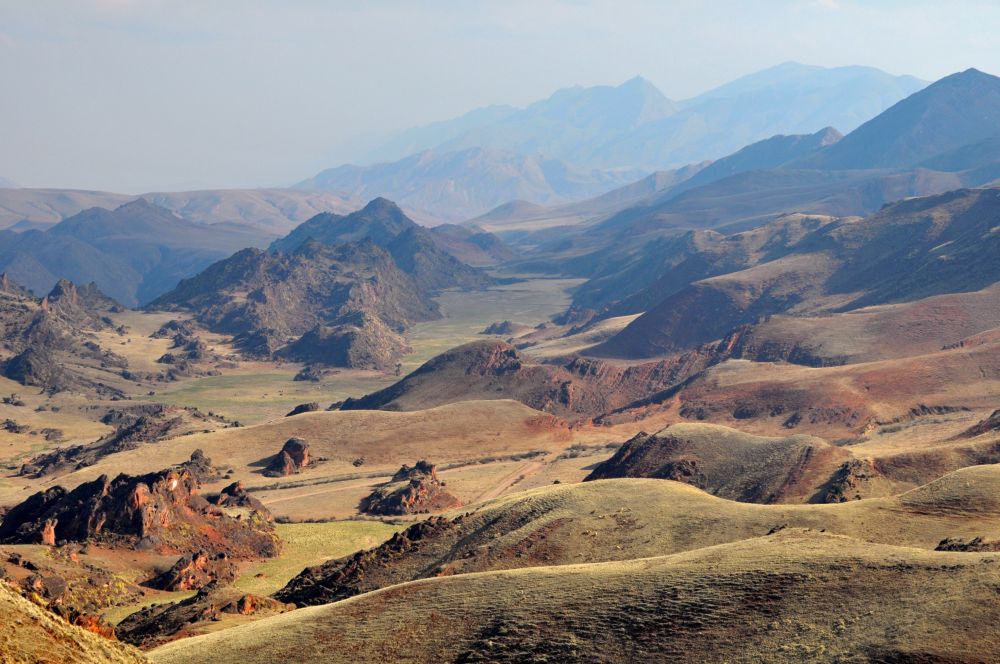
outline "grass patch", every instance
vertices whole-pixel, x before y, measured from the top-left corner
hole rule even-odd
[[[277,558],[255,563],[247,568],[234,585],[241,590],[257,594],[271,594],[283,586],[306,567],[316,565],[328,560],[342,557],[360,550],[376,546],[406,526],[389,524],[378,521],[338,521],[323,523],[308,523],[276,524],[277,533],[284,543],[281,555]]]

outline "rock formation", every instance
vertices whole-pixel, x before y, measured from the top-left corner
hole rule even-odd
[[[187,551],[200,548],[209,553],[225,553],[234,558],[252,558],[276,555],[281,545],[273,530],[272,517],[258,508],[223,508],[212,504],[199,494],[199,482],[191,470],[182,466],[140,476],[120,475],[113,479],[104,476],[70,490],[57,486],[35,494],[9,510],[0,523],[0,543],[48,543],[97,541],[110,545],[155,549],[164,553]]]
[[[37,478],[54,473],[71,471],[92,465],[105,456],[137,448],[143,444],[154,443],[174,435],[183,423],[183,418],[167,407],[160,404],[144,404],[111,410],[102,419],[102,423],[115,427],[114,432],[92,443],[60,448],[33,458],[22,465],[18,474]]]
[[[199,589],[197,594],[180,602],[159,604],[144,608],[126,617],[116,627],[118,638],[125,642],[147,649],[184,635],[191,626],[201,622],[218,620],[221,614],[256,615],[270,615],[292,610],[294,606],[266,597],[243,593],[235,589],[223,587],[213,582]]]
[[[513,322],[509,320],[495,322],[486,327],[480,334],[485,335],[494,335],[506,337],[515,337],[530,331],[534,328],[524,324]]]
[[[384,370],[394,367],[400,357],[412,350],[401,336],[376,317],[365,312],[355,312],[326,325],[319,325],[308,331],[301,337],[276,353],[281,358],[296,361],[348,368]]]
[[[308,444],[300,438],[290,438],[284,444],[280,452],[274,456],[263,472],[266,477],[280,477],[297,473],[310,463],[309,450]]]
[[[990,417],[980,421],[975,425],[969,428],[957,436],[957,438],[971,438],[985,434],[994,431],[1000,431],[1000,409],[993,411]]]
[[[297,405],[284,416],[289,417],[306,413],[318,411],[321,408],[317,402],[310,402]]]
[[[691,484],[717,496],[742,502],[768,503],[787,502],[839,502],[853,497],[863,473],[852,466],[847,452],[815,437],[800,435],[773,438],[756,436],[716,425],[681,424],[671,426],[653,435],[641,432],[625,443],[611,458],[594,468],[584,481],[631,477],[667,479]]]
[[[167,591],[177,591],[196,590],[204,587],[213,582],[231,582],[237,578],[237,566],[226,553],[222,552],[211,554],[205,551],[199,551],[192,553],[184,554],[167,570],[159,574],[148,582],[149,587]]]
[[[424,460],[420,460],[412,467],[404,464],[394,475],[389,482],[377,488],[360,502],[359,511],[375,515],[402,515],[440,511],[460,506],[461,502],[454,496],[445,490],[446,483],[438,479],[435,466]]]
[[[375,580],[383,570],[393,570],[393,563],[413,552],[419,550],[421,546],[451,532],[456,525],[461,523],[461,516],[451,520],[443,517],[431,517],[395,534],[387,541],[375,548],[358,552],[345,558],[329,561],[317,566],[306,568],[273,596],[277,599],[300,606],[310,606],[338,601],[380,587]]]

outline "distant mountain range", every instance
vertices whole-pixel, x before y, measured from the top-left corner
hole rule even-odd
[[[638,169],[606,170],[580,168],[560,159],[527,155],[503,149],[472,147],[455,151],[427,150],[394,162],[367,166],[346,165],[326,170],[296,185],[296,189],[338,192],[348,197],[365,199],[384,196],[436,219],[459,221],[476,216],[504,202],[514,199],[526,199],[537,203],[556,204],[598,195],[639,178],[644,173]]]
[[[20,187],[16,183],[6,178],[0,177],[0,189],[14,189]]]
[[[368,156],[369,166],[346,165],[325,170],[295,186],[300,189],[334,190],[350,197],[369,198],[382,195],[438,219],[457,220],[475,217],[512,200],[548,205],[559,205],[600,195],[652,171],[677,168],[725,156],[748,144],[780,134],[812,134],[825,126],[848,132],[926,84],[910,76],[892,76],[874,68],[846,67],[831,69],[788,63],[742,78],[681,103],[670,100],[647,80],[638,76],[618,86],[577,87],[564,89],[521,110],[499,105],[476,110],[455,119],[407,130]]]
[[[688,100],[676,102],[665,97],[652,83],[638,76],[616,87],[608,86],[566,88],[521,110],[498,106],[475,110],[454,120],[408,130],[368,156],[370,160],[393,161],[420,150],[457,151],[475,147],[488,147],[526,154],[541,154],[594,169],[664,169],[723,156],[748,144],[778,134],[810,134],[827,125],[847,133],[900,100],[924,87],[927,83],[910,76],[893,76],[871,67],[822,68],[790,62],[743,77]]]
[[[1000,114],[1000,78],[972,70],[947,77],[900,102],[841,139],[831,130],[807,136],[777,137],[756,143],[700,169],[689,177],[609,213],[599,199],[575,204],[579,211],[575,226],[559,226],[566,218],[563,208],[549,210],[551,229],[516,233],[516,241],[534,256],[521,269],[569,272],[591,279],[575,291],[574,301],[577,308],[607,308],[608,315],[635,313],[655,304],[656,295],[671,292],[663,280],[676,265],[685,262],[684,235],[692,229],[718,229],[726,234],[763,225],[783,215],[795,212],[841,217],[871,214],[892,201],[988,184],[1000,178],[1000,141],[996,137],[996,119]],[[500,222],[489,222],[490,214],[476,222],[493,229],[519,224],[515,214]],[[530,211],[531,223],[544,229],[545,213],[537,209]],[[929,130],[935,139],[923,140]]]
[[[15,188],[7,189],[0,187],[0,228],[8,228],[25,221],[16,230],[53,225],[86,209],[97,207],[112,209],[139,198],[175,212],[191,221],[203,224],[227,223],[248,225],[274,237],[280,236],[315,214],[326,211],[349,212],[362,206],[365,202],[331,192],[312,192],[283,189],[209,190],[178,192],[154,192],[137,196],[110,192],[61,189]]]
[[[46,230],[0,231],[0,271],[6,271],[13,279],[37,293],[47,292],[61,277],[80,283],[96,282],[101,289],[122,303],[131,306],[147,301],[175,285],[179,279],[199,271],[216,260],[244,247],[265,245],[271,237],[252,227],[235,224],[203,225],[180,218],[172,212],[138,198],[115,209],[91,208],[70,217]]]

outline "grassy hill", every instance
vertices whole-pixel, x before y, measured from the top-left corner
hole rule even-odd
[[[209,656],[213,661],[247,663],[321,657],[326,661],[492,661],[559,660],[629,662],[638,658],[688,662],[711,661],[918,661],[985,662],[1000,643],[992,624],[1000,615],[992,587],[1000,578],[1000,565],[993,554],[927,552],[893,545],[874,545],[827,533],[789,529],[769,536],[678,554],[633,560],[448,576],[408,583],[332,604],[304,609],[228,631],[167,645],[149,654],[156,663],[194,662]]]

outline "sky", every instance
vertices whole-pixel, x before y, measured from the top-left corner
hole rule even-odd
[[[128,192],[227,187],[286,186],[326,168],[353,160],[394,131],[458,115],[478,106],[500,103],[524,106],[569,85],[618,84],[638,74],[647,77],[670,98],[682,100],[738,77],[789,60],[824,66],[860,64],[931,80],[972,66],[1000,75],[1000,3],[969,0],[754,0],[705,2],[693,0],[383,0],[0,0],[0,175],[24,186],[70,187]]]

